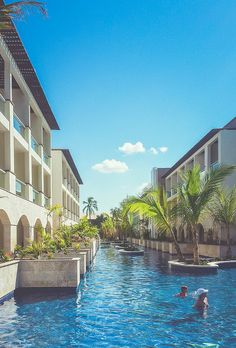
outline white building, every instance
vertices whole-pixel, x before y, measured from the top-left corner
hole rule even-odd
[[[168,201],[173,202],[177,199],[177,186],[181,179],[179,173],[188,169],[191,169],[195,164],[199,164],[201,169],[202,175],[207,171],[222,164],[229,165],[236,165],[236,118],[235,118],[223,127],[224,128],[213,129],[207,134],[170,168],[163,173],[161,180],[159,178],[159,184],[164,185],[168,196]],[[224,243],[226,239],[225,231],[222,231],[219,227],[214,225],[210,219],[208,218],[203,224],[199,226],[199,243]],[[185,225],[185,228],[179,226],[177,229],[178,240],[184,242],[191,241],[191,233]],[[234,173],[225,180],[224,185],[231,187],[236,186],[236,173]],[[232,233],[232,238],[236,239],[235,233]]]
[[[79,174],[78,170],[70,153],[69,149],[52,149],[52,171],[53,175],[52,186],[52,202],[53,206],[57,204],[63,208],[63,215],[64,216],[60,217],[54,213],[53,222],[53,226],[55,230],[59,225],[59,219],[63,219],[63,223],[67,225],[72,225],[78,223],[80,215],[80,207],[79,203],[80,191],[80,187],[83,183]]]
[[[58,125],[22,43],[14,27],[3,32],[0,36],[0,198],[0,249],[12,251],[16,244],[25,245],[31,240],[38,240],[38,227],[42,226],[51,232],[51,219],[46,208],[52,204],[52,184],[51,141],[51,131],[59,129]]]

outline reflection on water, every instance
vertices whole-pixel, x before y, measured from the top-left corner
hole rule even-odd
[[[95,263],[86,277],[82,282],[77,294],[55,291],[43,292],[36,289],[35,293],[23,292],[18,292],[16,298],[5,303],[0,309],[1,313],[0,330],[0,347],[120,347],[223,347],[232,348],[236,347],[236,269],[224,270],[215,275],[189,276],[185,274],[171,273],[167,265],[168,255],[146,249],[144,256],[131,257],[119,254],[113,247],[100,249]],[[200,287],[208,288],[210,308],[204,313],[200,313],[193,307],[194,301],[190,296],[185,299],[179,299],[174,297],[182,284],[188,285],[190,293]]]

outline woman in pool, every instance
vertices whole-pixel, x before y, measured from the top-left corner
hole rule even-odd
[[[180,293],[176,294],[175,297],[177,297],[182,298],[187,297],[188,293],[188,287],[186,286],[181,286],[181,290]]]
[[[207,309],[209,307],[207,295],[208,294],[208,290],[203,288],[199,288],[196,292],[195,294],[197,297],[197,299],[195,303],[195,308],[202,310]]]

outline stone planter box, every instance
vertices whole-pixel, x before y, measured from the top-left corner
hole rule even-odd
[[[91,253],[91,249],[87,248],[82,248],[81,247],[80,252],[86,252],[86,266],[88,269],[92,261]]]
[[[134,256],[139,256],[144,255],[144,251],[140,250],[134,251],[130,251],[121,249],[120,248],[119,253],[123,255]]]
[[[176,261],[178,260],[174,260],[172,261],[168,261],[168,263],[169,267],[173,270],[182,271],[180,272],[195,273],[206,274],[213,273],[217,273],[219,267],[218,265],[214,263],[210,263],[206,265],[200,265],[186,264],[182,262]]]
[[[13,261],[2,263],[0,265],[0,303],[5,300],[4,296],[8,295],[13,294],[14,290],[18,287],[18,282],[19,278],[18,276],[19,260],[15,261]]]
[[[63,258],[64,259],[44,260],[21,260],[19,266],[19,281],[18,286],[21,288],[27,287],[28,288],[40,287],[44,288],[59,287],[68,287],[77,288],[80,282],[80,258],[69,259]]]

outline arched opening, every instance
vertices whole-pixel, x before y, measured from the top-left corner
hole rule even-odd
[[[0,209],[0,249],[4,250],[5,251],[10,251],[11,249],[11,234],[10,232],[11,226],[9,218],[7,214],[4,210]]]
[[[198,239],[199,243],[203,243],[204,241],[204,229],[202,225],[202,224],[199,223],[197,227],[198,227]]]
[[[34,241],[39,242],[41,238],[42,223],[41,223],[40,219],[37,219],[34,226]]]
[[[26,216],[22,216],[18,222],[17,227],[17,245],[24,247],[28,244],[29,244],[30,236],[30,227],[29,222]]]
[[[51,235],[51,225],[49,221],[48,221],[46,226],[45,229],[46,233],[50,235]]]

